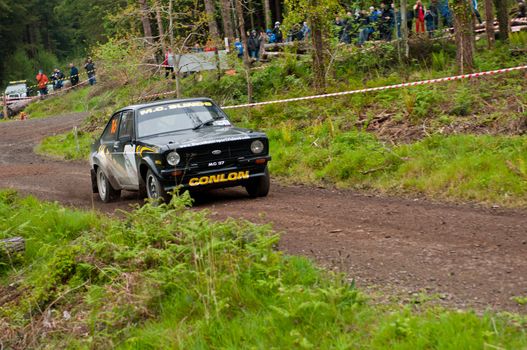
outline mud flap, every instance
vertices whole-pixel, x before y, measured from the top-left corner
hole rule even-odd
[[[92,189],[93,193],[98,193],[98,188],[97,183],[96,174],[94,169],[91,169],[91,175]]]

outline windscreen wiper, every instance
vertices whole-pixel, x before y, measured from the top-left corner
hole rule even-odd
[[[197,125],[192,129],[195,130],[196,130],[202,127],[215,121],[215,119],[209,119],[209,120],[202,122]]]

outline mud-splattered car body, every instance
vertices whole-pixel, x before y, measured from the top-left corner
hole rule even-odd
[[[267,165],[271,158],[269,154],[269,143],[265,133],[234,127],[225,114],[212,100],[204,98],[195,99],[160,101],[146,104],[130,106],[119,110],[111,117],[101,136],[92,146],[90,158],[92,185],[94,193],[98,192],[102,200],[106,202],[116,199],[122,190],[140,191],[150,198],[168,199],[167,193],[177,187],[184,189],[205,189],[236,186],[245,186],[251,196],[266,196],[269,189],[269,177]]]

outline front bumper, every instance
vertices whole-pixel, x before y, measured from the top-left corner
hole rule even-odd
[[[233,187],[247,184],[251,179],[264,176],[267,163],[271,160],[271,156],[262,156],[258,157],[239,159],[236,163],[226,167],[212,167],[209,169],[177,169],[177,168],[161,170],[161,181],[166,191],[170,191],[176,188],[197,190],[204,189]]]

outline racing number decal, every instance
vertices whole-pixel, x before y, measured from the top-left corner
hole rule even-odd
[[[112,135],[116,133],[117,129],[117,118],[114,118],[112,121],[111,128],[110,132]]]

